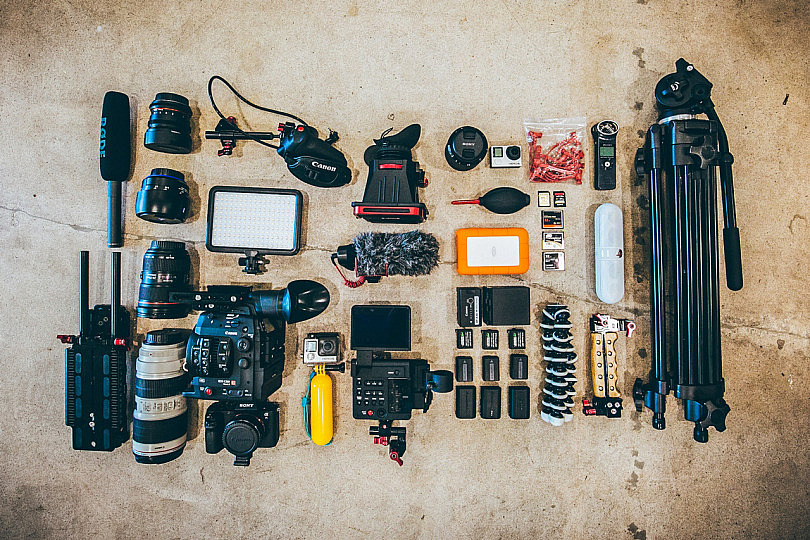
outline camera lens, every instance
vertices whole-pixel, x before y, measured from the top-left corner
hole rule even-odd
[[[506,147],[506,156],[511,160],[517,160],[520,156],[521,151],[520,147],[516,145]]]
[[[336,345],[333,339],[329,338],[320,341],[320,348],[319,355],[332,355],[335,351]]]
[[[150,106],[151,113],[143,144],[149,149],[161,152],[176,154],[187,154],[191,152],[191,112],[188,99],[177,94],[171,93],[158,93]]]
[[[186,304],[170,301],[169,296],[171,292],[189,291],[190,259],[183,242],[165,241],[152,241],[150,248],[144,254],[138,305],[136,310],[137,316],[153,319],[173,319],[186,317],[190,310]]]
[[[186,444],[187,430],[187,416],[186,399],[181,395],[187,384],[187,376],[183,368],[186,349],[186,338],[184,332],[179,330],[165,329],[147,333],[145,341],[140,350],[136,364],[135,397],[135,409],[133,413],[133,439],[132,450],[138,463],[154,464],[168,462],[180,456]]]
[[[172,224],[181,223],[185,221],[190,202],[188,186],[182,173],[168,168],[155,168],[143,181],[136,200],[136,215],[142,219],[152,222]]]

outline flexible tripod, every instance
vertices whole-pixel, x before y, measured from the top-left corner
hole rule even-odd
[[[730,410],[723,398],[725,383],[722,374],[719,300],[716,167],[720,169],[724,224],[723,236],[727,286],[732,290],[742,289],[742,275],[739,232],[736,222],[731,165],[733,161],[725,132],[710,98],[712,84],[682,57],[676,63],[676,72],[662,78],[654,89],[660,121],[649,128],[644,146],[637,151],[635,162],[637,174],[650,177],[651,258],[651,323],[652,347],[650,381],[645,384],[638,378],[632,390],[637,410],[645,406],[653,411],[652,427],[663,430],[666,395],[671,391],[676,398],[683,400],[686,420],[695,422],[694,439],[699,442],[708,441],[708,428],[714,426],[717,431],[725,431],[725,419]],[[703,113],[708,119],[696,118]]]

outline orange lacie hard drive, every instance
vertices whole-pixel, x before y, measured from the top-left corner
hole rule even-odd
[[[529,257],[528,232],[522,228],[468,228],[456,230],[457,253],[458,257],[457,270],[459,274],[466,275],[521,274],[529,270]]]

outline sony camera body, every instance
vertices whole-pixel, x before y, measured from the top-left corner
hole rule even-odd
[[[204,426],[205,430],[205,447],[208,454],[216,454],[224,448],[235,456],[234,465],[248,466],[253,453],[258,448],[270,448],[277,445],[279,438],[279,405],[273,402],[237,403],[221,401],[211,404],[206,411]]]
[[[241,402],[263,401],[280,387],[284,362],[285,327],[282,322],[275,327],[258,314],[252,304],[232,305],[226,310],[206,311],[200,315],[187,345],[186,368],[191,378],[189,389],[183,392],[183,396],[201,399]]]
[[[339,187],[349,183],[351,179],[351,172],[347,165],[347,161],[344,155],[330,144],[337,140],[336,133],[325,140],[319,138],[317,130],[311,126],[297,125],[291,122],[279,124],[280,138],[278,153],[285,161],[289,171],[301,181],[317,187]]]
[[[340,362],[340,337],[338,333],[332,332],[321,332],[319,333],[308,333],[303,342],[303,363],[308,365],[317,364],[336,364]]]

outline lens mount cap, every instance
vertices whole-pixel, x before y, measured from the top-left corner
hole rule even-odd
[[[464,126],[455,130],[450,136],[445,149],[445,157],[449,165],[454,169],[460,171],[466,171],[472,169],[482,161],[487,154],[488,144],[485,135],[478,129],[471,126]]]
[[[252,419],[239,418],[231,422],[225,427],[222,435],[224,447],[230,452],[235,455],[248,455],[257,449],[260,441],[260,434]]]

